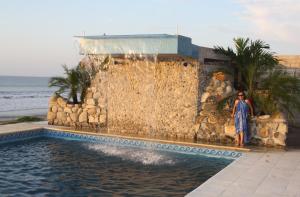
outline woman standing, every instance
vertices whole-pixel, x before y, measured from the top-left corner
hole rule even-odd
[[[232,115],[232,119],[233,117],[235,121],[236,137],[236,145],[241,146],[245,145],[244,144],[244,143],[248,143],[250,139],[250,134],[248,131],[248,118],[249,112],[251,113],[251,116],[253,116],[253,109],[251,104],[245,97],[244,93],[241,91],[239,91],[238,94],[238,99],[235,100]],[[248,110],[250,107],[250,111]]]

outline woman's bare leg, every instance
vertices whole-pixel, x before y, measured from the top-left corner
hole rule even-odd
[[[239,146],[240,144],[240,134],[238,132],[235,137],[235,145]]]
[[[240,138],[240,145],[243,146],[244,146],[244,134],[242,130],[240,133],[241,140]]]

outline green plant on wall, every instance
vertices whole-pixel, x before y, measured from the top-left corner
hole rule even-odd
[[[248,38],[236,38],[234,40],[235,50],[229,47],[226,49],[222,47],[215,47],[214,51],[219,54],[228,56],[231,60],[231,64],[236,70],[237,88],[246,91],[249,98],[253,99],[258,108],[261,113],[270,114],[280,110],[286,111],[293,116],[293,111],[300,111],[300,105],[299,97],[300,87],[300,79],[289,75],[285,72],[276,69],[276,65],[278,65],[278,60],[270,50],[269,45],[260,40],[255,40],[253,41]],[[233,97],[232,95],[220,101],[220,109],[227,100]]]
[[[50,87],[58,87],[58,89],[55,93],[58,95],[62,95],[64,93],[68,93],[68,98],[70,101],[71,97],[74,104],[78,103],[78,100],[77,93],[81,90],[79,73],[79,69],[78,65],[76,68],[69,68],[65,65],[63,65],[63,66],[65,77],[54,77],[50,78],[48,85]]]
[[[63,93],[67,93],[68,100],[72,99],[73,104],[79,103],[78,96],[79,93],[80,95],[80,102],[83,102],[87,90],[95,76],[99,71],[100,70],[93,66],[86,68],[84,65],[80,64],[73,68],[69,68],[65,65],[61,66],[63,67],[65,76],[63,77],[54,77],[50,78],[48,85],[50,87],[58,87],[58,89],[55,93],[61,97]],[[97,67],[100,68],[104,67],[104,65],[108,64],[109,60],[107,56],[102,63],[101,61],[101,67]]]

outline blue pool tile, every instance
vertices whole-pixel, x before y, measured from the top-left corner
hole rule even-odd
[[[5,134],[0,135],[0,144],[15,141],[38,137],[45,137],[62,138],[74,140],[79,140],[89,142],[106,144],[111,145],[124,146],[145,148],[152,149],[160,150],[177,152],[189,154],[196,154],[209,156],[230,158],[231,159],[235,159],[243,155],[241,152],[226,150],[218,150],[206,148],[198,147],[192,147],[180,145],[160,143],[145,141],[136,140],[119,138],[120,137],[114,137],[96,136],[85,134],[73,133],[61,131],[57,131],[49,129],[34,129],[36,130],[21,131],[13,133]]]

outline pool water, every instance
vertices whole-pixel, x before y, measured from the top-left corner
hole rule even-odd
[[[203,156],[136,148],[111,146],[94,143],[52,138],[42,137],[10,143],[0,145],[0,194],[4,196],[152,196],[183,196],[197,187],[202,183],[232,162],[234,160]]]

